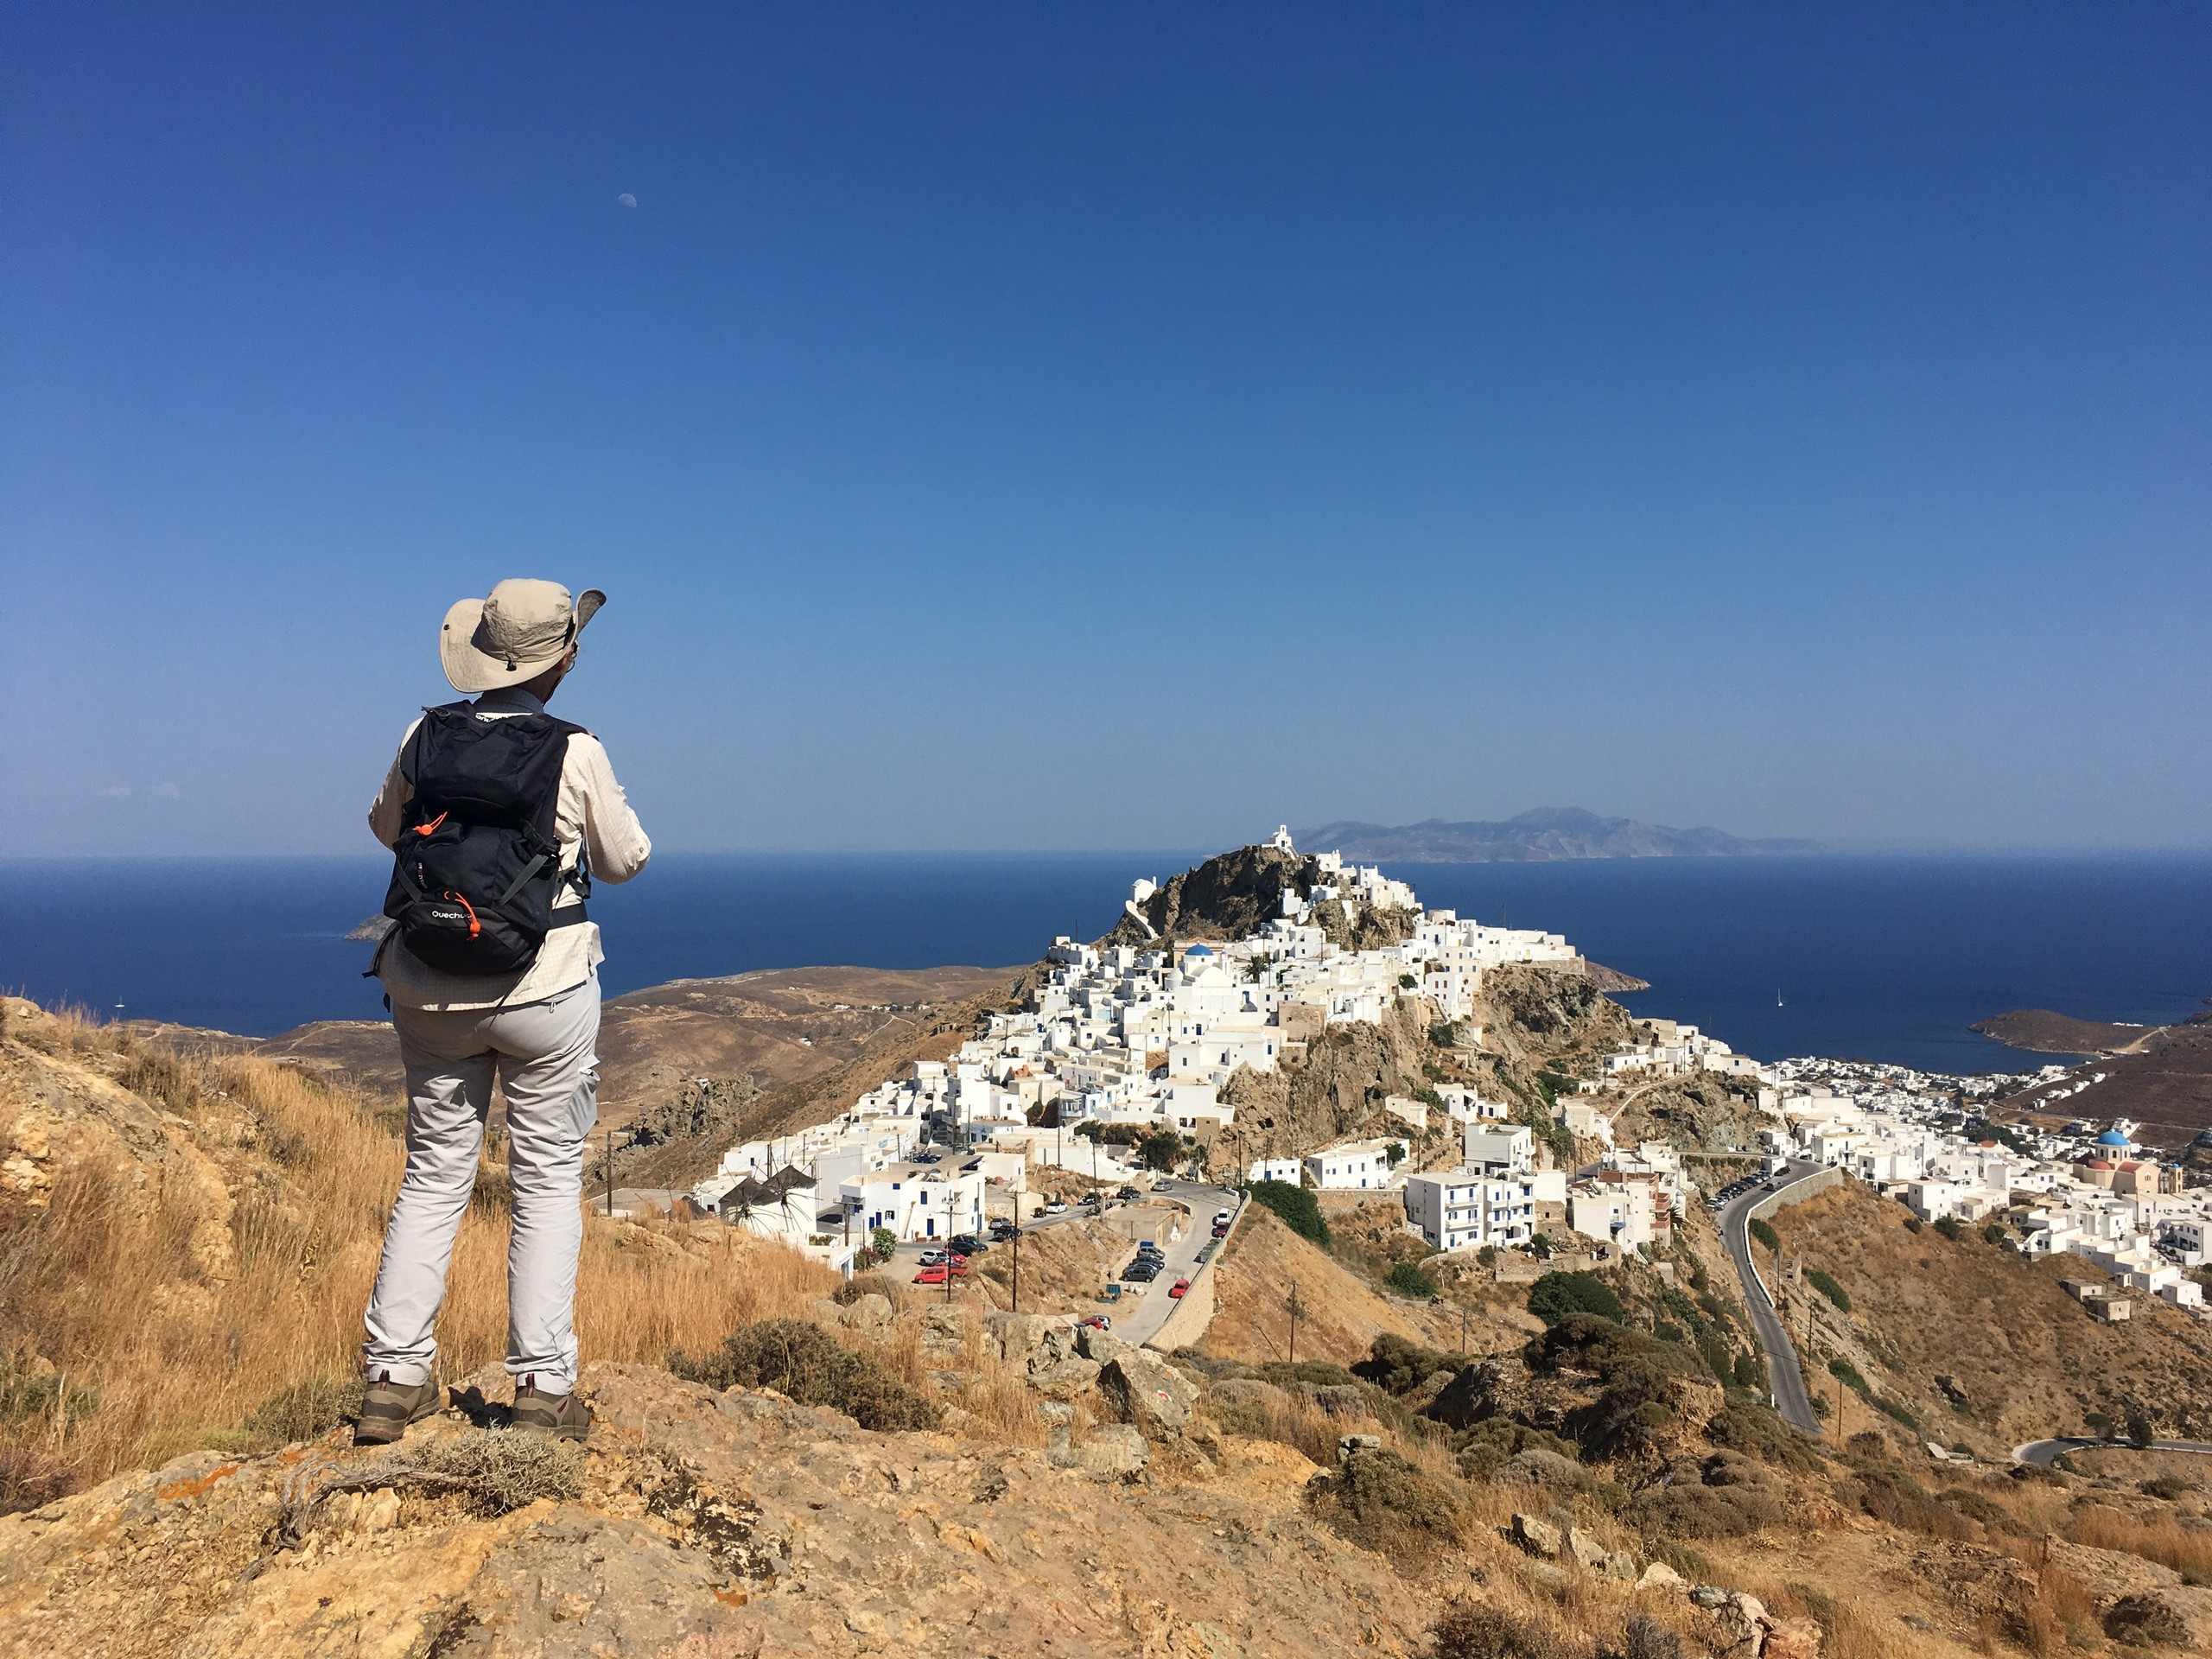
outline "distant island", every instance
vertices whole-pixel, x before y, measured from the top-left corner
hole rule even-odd
[[[1455,863],[1548,861],[1583,859],[1731,856],[1815,854],[1824,850],[1816,842],[1800,839],[1746,839],[1709,827],[1681,830],[1624,817],[1606,817],[1580,808],[1539,808],[1501,822],[1447,822],[1436,818],[1398,828],[1357,821],[1341,821],[1297,832],[1300,844],[1338,849],[1349,859],[1409,862]]]

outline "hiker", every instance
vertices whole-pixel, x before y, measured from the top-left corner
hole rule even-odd
[[[496,1070],[505,1091],[512,1189],[507,1371],[515,1380],[512,1425],[581,1440],[591,1415],[575,1391],[578,1360],[573,1325],[584,1147],[597,1116],[600,934],[584,906],[592,880],[623,883],[644,868],[652,849],[595,737],[546,713],[546,705],[576,661],[580,633],[606,598],[541,580],[510,580],[448,611],[439,639],[442,667],[453,687],[476,698],[429,709],[410,728],[368,816],[372,834],[396,855],[384,912],[393,919],[369,971],[382,979],[399,1041],[409,1097],[405,1168],[366,1314],[365,1388],[356,1444],[389,1444],[439,1407],[434,1333],[457,1227],[471,1200]]]

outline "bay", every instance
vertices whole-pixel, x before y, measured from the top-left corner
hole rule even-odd
[[[2086,1019],[2166,1022],[2197,1012],[2212,987],[2212,855],[1664,859],[1511,865],[1391,865],[1429,903],[1491,921],[1561,932],[1593,958],[1654,983],[1623,999],[1637,1013],[1685,1020],[1762,1058],[1816,1053],[1958,1071],[2031,1069],[2043,1062],[1971,1033],[1971,1022],[2015,1007],[2047,1007]],[[342,936],[380,905],[387,864],[375,859],[0,861],[0,986],[44,1001],[72,1001],[112,1017],[150,1018],[266,1036],[317,1018],[380,1018],[380,988],[359,976],[370,948]],[[1033,960],[1056,932],[1103,933],[1136,875],[1167,876],[1205,855],[1190,850],[1084,854],[659,856],[639,881],[593,894],[609,957],[602,976],[610,995],[677,978],[805,965],[1010,965]]]

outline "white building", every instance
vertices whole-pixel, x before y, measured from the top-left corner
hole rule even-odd
[[[1470,1125],[1465,1130],[1463,1139],[1464,1166],[1493,1175],[1521,1174],[1534,1169],[1535,1161],[1533,1131],[1526,1126]]]
[[[1407,1176],[1403,1190],[1408,1226],[1436,1249],[1442,1251],[1491,1247],[1510,1249],[1524,1246],[1534,1236],[1535,1197],[1531,1180],[1525,1177],[1498,1177],[1474,1168]]]
[[[1302,1161],[1306,1185],[1322,1190],[1387,1190],[1401,1185],[1395,1169],[1404,1153],[1403,1143],[1395,1141],[1374,1140],[1344,1143],[1307,1156]]]

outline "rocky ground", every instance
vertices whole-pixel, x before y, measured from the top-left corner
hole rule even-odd
[[[372,1484],[385,1453],[347,1448],[342,1433],[243,1461],[203,1452],[0,1522],[0,1654],[143,1656],[557,1656],[1004,1655],[1412,1653],[1436,1599],[1411,1592],[1382,1560],[1344,1544],[1303,1516],[1300,1494],[1313,1469],[1286,1448],[1253,1442],[1217,1466],[1192,1460],[1176,1472],[1108,1474],[1057,1465],[1049,1450],[980,1444],[948,1433],[868,1433],[836,1413],[797,1406],[771,1391],[708,1389],[645,1368],[593,1367],[583,1383],[600,1424],[580,1459],[576,1495],[535,1498],[501,1516],[399,1478]],[[449,1414],[414,1430],[407,1453],[486,1433]],[[372,1483],[295,1513],[318,1484],[366,1472]]]

